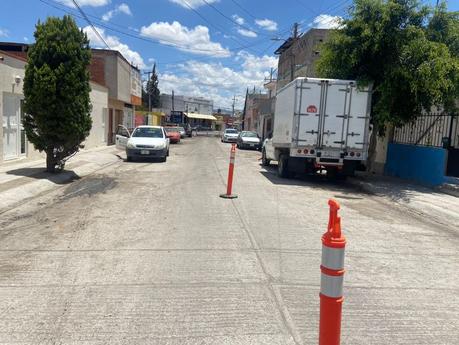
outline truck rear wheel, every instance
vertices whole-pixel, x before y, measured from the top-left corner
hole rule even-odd
[[[285,155],[285,154],[281,154],[278,161],[278,176],[282,178],[287,178],[289,177],[288,166],[288,156]]]
[[[264,148],[262,151],[262,165],[264,166],[268,166],[270,165],[270,161],[266,156],[266,152]]]

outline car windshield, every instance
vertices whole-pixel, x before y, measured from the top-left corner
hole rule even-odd
[[[132,135],[132,137],[138,137],[157,138],[163,138],[163,133],[161,128],[140,127],[136,129]]]
[[[169,133],[174,132],[179,132],[179,128],[175,127],[167,127],[166,126],[165,131]]]
[[[240,134],[242,135],[240,136],[245,137],[253,137],[257,138],[258,137],[257,133],[253,132],[244,132]]]
[[[225,132],[227,134],[236,134],[238,133],[237,130],[233,129],[226,129]]]

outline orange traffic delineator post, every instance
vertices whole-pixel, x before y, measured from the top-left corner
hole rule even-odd
[[[230,160],[228,173],[227,190],[226,194],[221,194],[220,196],[221,198],[232,199],[237,198],[237,195],[233,194],[232,193],[233,178],[234,170],[235,157],[236,149],[236,145],[232,143],[230,154]]]
[[[319,337],[319,345],[339,345],[340,343],[342,306],[343,300],[344,257],[346,241],[345,237],[341,234],[341,219],[338,215],[338,211],[341,206],[334,200],[329,200],[328,204],[330,208],[329,220],[327,232],[323,234],[322,239],[321,283],[320,292],[320,314]]]

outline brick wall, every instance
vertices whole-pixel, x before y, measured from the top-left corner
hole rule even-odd
[[[95,56],[94,55],[91,59],[91,63],[89,68],[90,72],[90,76],[91,80],[99,84],[106,86],[104,67],[104,58]]]

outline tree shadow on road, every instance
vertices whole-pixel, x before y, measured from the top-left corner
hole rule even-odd
[[[20,176],[28,178],[31,178],[39,180],[48,180],[56,184],[68,184],[75,181],[81,178],[74,171],[68,170],[64,170],[58,173],[52,173],[46,172],[44,167],[34,167],[32,168],[23,168],[10,170],[6,172],[6,174]]]
[[[350,198],[345,194],[349,193],[363,193],[362,189],[345,181],[331,179],[324,175],[313,174],[309,175],[296,175],[290,178],[281,178],[277,176],[277,169],[273,166],[268,167],[262,167],[266,170],[261,170],[260,173],[272,183],[276,185],[282,185],[301,186],[313,188],[319,188],[331,191],[337,193],[342,193],[345,195],[339,196],[345,198]]]
[[[410,203],[415,196],[421,194],[443,194],[433,189],[410,181],[407,181],[399,178],[384,176],[371,176],[358,174],[356,176],[343,181],[330,179],[323,175],[298,175],[292,178],[281,178],[277,176],[276,166],[262,167],[266,169],[259,172],[274,184],[279,185],[291,185],[325,189],[337,193],[341,193],[344,195],[336,195],[337,198],[349,199],[354,198],[348,194],[369,194],[387,198],[392,201],[399,202]]]

